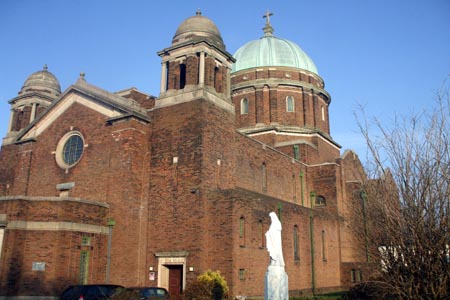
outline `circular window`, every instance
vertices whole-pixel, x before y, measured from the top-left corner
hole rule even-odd
[[[70,132],[63,137],[58,144],[56,152],[56,161],[60,167],[66,169],[73,166],[80,160],[84,150],[84,142],[83,138],[79,132]]]

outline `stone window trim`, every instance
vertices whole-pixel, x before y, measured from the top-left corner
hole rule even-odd
[[[72,130],[64,135],[59,141],[55,153],[54,151],[56,161],[59,167],[66,170],[74,166],[81,160],[84,153],[84,149],[87,145],[83,136],[79,131]],[[69,141],[71,144],[72,142],[76,143],[71,149],[67,149]],[[81,139],[81,145],[79,144]]]

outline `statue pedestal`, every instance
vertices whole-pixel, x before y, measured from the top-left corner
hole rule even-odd
[[[288,291],[288,277],[283,266],[269,265],[265,278],[265,300],[289,300]]]

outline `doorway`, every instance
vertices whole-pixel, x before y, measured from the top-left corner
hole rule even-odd
[[[155,255],[158,259],[158,286],[165,288],[168,290],[171,296],[171,300],[180,300],[181,292],[185,288],[186,282],[186,262],[188,254],[188,251],[176,251],[172,252],[156,252]]]
[[[183,265],[166,265],[166,266],[169,270],[169,292],[171,299],[172,300],[180,300],[181,296],[183,280]]]

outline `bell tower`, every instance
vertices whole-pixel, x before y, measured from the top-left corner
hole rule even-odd
[[[158,52],[162,62],[160,94],[150,112],[152,128],[150,169],[152,202],[161,204],[157,209],[159,217],[154,222],[156,227],[168,224],[200,224],[205,228],[214,228],[214,218],[208,217],[217,213],[217,208],[210,197],[223,189],[229,189],[235,187],[234,172],[236,163],[235,154],[235,110],[230,95],[230,75],[234,58],[226,50],[219,31],[214,23],[198,11],[195,15],[184,20],[177,29],[170,46]],[[188,260],[199,269],[206,269],[214,264],[214,250],[221,247],[223,241],[213,239],[209,230],[198,230],[199,226],[184,226],[182,236],[175,230],[168,230],[163,243],[149,243],[147,253],[154,253],[151,264],[162,270],[158,279],[158,286],[168,286],[171,294],[180,292],[180,287],[173,288],[169,285],[170,279],[179,270],[182,275],[180,282],[186,282],[187,275],[185,257],[180,257],[180,253],[191,253]],[[148,241],[160,238],[150,231]]]
[[[201,89],[207,99],[224,108],[231,109],[232,103],[230,97],[230,73],[234,59],[231,54],[227,52],[219,31],[214,23],[209,18],[203,17],[198,9],[196,15],[185,20],[178,28],[172,40],[171,46],[157,53],[162,58],[162,62],[160,97],[155,106],[164,106],[182,102],[189,101],[188,98],[194,99],[198,97],[198,93]]]
[[[3,144],[8,144],[14,142],[15,137],[47,108],[55,100],[60,96],[61,90],[59,82],[55,76],[49,71],[47,65],[44,65],[43,69],[34,73],[28,77],[20,91],[18,92],[18,96],[10,100],[11,108],[10,118],[7,135],[3,140]]]

